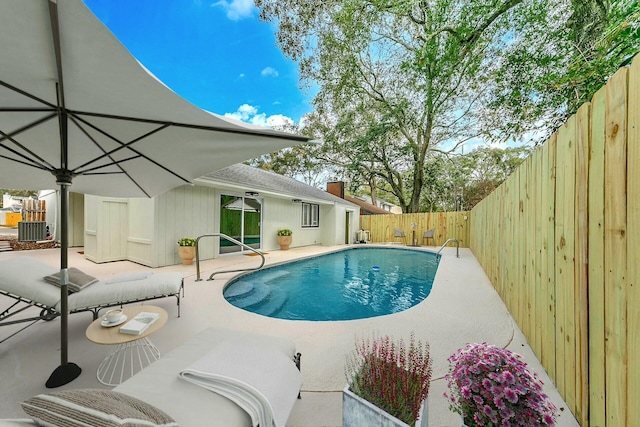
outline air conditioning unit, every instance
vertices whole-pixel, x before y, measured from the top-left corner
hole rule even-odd
[[[47,235],[46,228],[46,222],[42,221],[28,222],[30,221],[22,221],[18,223],[18,241],[23,242],[35,241],[39,241],[46,240]]]

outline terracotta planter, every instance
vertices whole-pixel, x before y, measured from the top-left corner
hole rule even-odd
[[[416,421],[414,426],[410,426],[350,391],[348,384],[343,391],[343,427],[375,426],[386,427],[428,427],[428,398],[423,401],[421,406],[420,413]]]
[[[195,246],[179,246],[178,249],[178,254],[182,260],[183,265],[192,265],[193,261],[195,257]]]
[[[277,236],[278,244],[280,245],[280,249],[283,250],[288,250],[290,245],[292,241],[292,236]]]

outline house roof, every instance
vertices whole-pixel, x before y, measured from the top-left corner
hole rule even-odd
[[[355,197],[345,196],[345,200],[360,206],[361,210],[364,214],[391,214],[391,212],[379,207],[356,198]]]
[[[281,197],[301,199],[303,201],[311,201],[319,203],[323,202],[329,204],[338,203],[357,207],[352,203],[317,188],[313,187],[289,177],[277,174],[273,172],[251,167],[244,164],[238,163],[201,177],[199,180],[220,183],[231,187],[235,187],[243,190],[267,193],[274,196]]]

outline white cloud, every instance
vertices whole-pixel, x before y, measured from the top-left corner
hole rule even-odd
[[[286,116],[279,114],[275,114],[277,115],[272,115],[267,118],[267,126],[273,128],[280,128],[293,125],[293,120],[290,118]]]
[[[221,7],[225,10],[227,17],[231,20],[236,21],[253,16],[254,6],[253,0],[231,0],[230,2],[225,0],[221,0],[212,4],[214,5],[212,6]]]
[[[278,71],[271,67],[266,67],[261,71],[261,75],[264,77],[278,77],[279,75]]]
[[[248,123],[259,126],[273,128],[279,128],[286,125],[291,125],[294,123],[292,119],[286,116],[279,114],[268,116],[264,113],[258,113],[258,108],[247,104],[242,104],[234,113],[225,113],[224,116],[228,117]]]
[[[235,112],[231,113],[225,113],[224,117],[229,117],[246,122],[250,122],[250,119],[257,114],[257,108],[246,104],[242,104]]]

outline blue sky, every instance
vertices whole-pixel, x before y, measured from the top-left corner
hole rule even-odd
[[[258,20],[258,11],[251,0],[168,0],[161,2],[157,0],[84,0],[86,4],[139,61],[175,92],[201,108],[222,115],[227,115],[263,126],[281,122],[288,118],[296,122],[306,113],[311,111],[310,96],[299,89],[297,64],[285,58],[275,43],[275,26]]]

